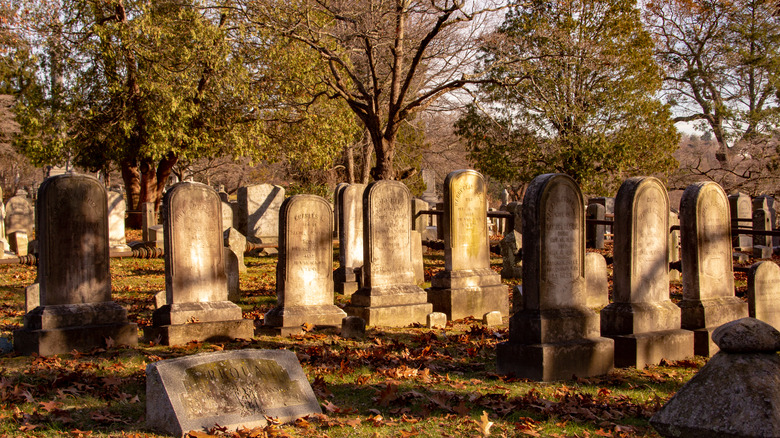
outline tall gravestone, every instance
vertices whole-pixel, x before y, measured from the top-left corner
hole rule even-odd
[[[334,227],[333,232],[333,236],[338,240],[340,233],[339,228],[341,224],[339,207],[339,201],[342,190],[350,184],[346,183],[342,183],[337,184],[334,190],[333,205],[333,212],[334,216],[333,221]]]
[[[500,275],[490,268],[490,252],[487,227],[486,198],[486,188],[484,177],[474,170],[459,170],[450,173],[445,179],[444,188],[444,196],[445,204],[443,221],[445,250],[445,269],[434,276],[431,280],[431,288],[427,290],[428,300],[433,306],[433,311],[445,313],[450,320],[473,316],[480,318],[487,312],[498,311],[505,315],[509,314],[508,293],[506,286],[502,284]]]
[[[5,227],[5,206],[2,200],[2,188],[0,188],[0,258],[4,257],[6,251],[9,251],[10,247],[6,238]]]
[[[264,184],[239,188],[237,197],[239,209],[239,229],[247,238],[248,242],[259,243],[273,243],[278,242],[279,210],[285,197],[285,189],[280,186]]]
[[[772,236],[756,234],[753,237],[753,258],[771,258],[773,250],[772,245]],[[753,210],[752,216],[753,230],[759,232],[763,232],[772,231],[771,218],[770,212],[764,208]]]
[[[114,191],[107,192],[108,211],[109,243],[111,250],[128,250],[129,248],[126,242],[125,229],[126,204],[122,194]]]
[[[264,325],[284,330],[299,330],[302,324],[311,324],[317,326],[339,326],[346,313],[334,304],[334,290],[332,272],[333,247],[332,238],[332,228],[333,214],[329,204],[324,198],[313,195],[297,195],[285,200],[281,206],[279,235],[280,239],[279,252],[276,274],[277,306],[265,314]]]
[[[221,218],[221,202],[216,192],[208,185],[189,182],[175,184],[164,196],[163,218],[165,249],[164,254],[166,281],[166,303],[153,313],[153,326],[144,329],[145,338],[152,340],[159,337],[162,345],[175,345],[184,344],[192,340],[213,342],[238,338],[249,339],[255,334],[252,320],[242,319],[241,308],[228,300],[228,289],[224,258]]]
[[[91,177],[81,175],[65,174],[46,179],[39,189],[37,226],[39,246],[38,280],[39,284],[39,305],[25,315],[24,328],[14,331],[14,349],[23,354],[36,353],[42,355],[65,353],[74,350],[85,351],[106,345],[106,339],[111,338],[116,344],[137,345],[137,325],[128,322],[126,310],[111,299],[111,277],[109,267],[109,247],[106,191],[99,181]]]
[[[776,328],[780,328],[780,267],[772,261],[764,261],[753,264],[748,272],[748,306],[749,316],[765,322]]]
[[[364,231],[363,216],[363,193],[366,186],[362,184],[350,184],[343,187],[337,197],[338,203],[336,207],[339,211],[338,217],[341,222],[338,227],[339,231],[339,266],[334,273],[335,291],[349,297],[359,288],[358,276],[363,263],[364,254],[363,235]]]
[[[737,192],[728,196],[730,212],[733,224],[740,228],[750,228],[752,225],[752,208],[750,196],[741,192]],[[739,234],[733,237],[732,244],[735,249],[742,251],[750,251],[753,242],[750,235],[744,234]]]
[[[497,345],[497,371],[503,374],[513,374],[517,377],[545,381],[602,375],[613,369],[614,341],[599,335],[599,315],[586,306],[584,202],[580,189],[570,177],[562,174],[547,174],[536,177],[530,184],[523,199],[523,273],[522,294],[523,308],[510,318],[509,341]]]
[[[722,324],[748,316],[747,305],[735,296],[732,261],[731,234],[731,224],[727,198],[722,188],[715,182],[694,183],[687,187],[682,196],[680,208],[683,291],[683,299],[679,304],[682,310],[681,328],[694,331],[695,355],[709,356],[717,352],[717,347],[711,340],[711,332]]]
[[[381,326],[403,326],[415,323],[425,324],[427,315],[432,312],[432,306],[427,301],[427,293],[415,284],[415,278],[411,262],[411,195],[408,188],[402,182],[383,180],[369,184],[366,188],[363,197],[364,248],[363,287],[352,295],[350,305],[345,309],[349,315],[361,317],[368,325]]]
[[[154,203],[146,202],[141,204],[142,226],[142,240],[145,242],[153,241],[152,233],[150,231],[151,228],[157,225],[157,220]]]
[[[693,332],[681,329],[681,310],[670,300],[668,265],[669,199],[662,181],[652,177],[636,177],[627,179],[620,187],[615,201],[613,303],[601,310],[601,335],[615,339],[615,366],[643,368],[647,365],[660,363],[661,359],[673,361],[693,356]]]
[[[501,277],[507,279],[522,279],[522,233],[522,211],[523,207],[522,203],[516,203],[513,214],[513,229],[509,230],[502,239],[500,243],[500,248],[502,259],[502,266]]]

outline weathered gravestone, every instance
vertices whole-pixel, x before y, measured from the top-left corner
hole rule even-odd
[[[234,211],[233,206],[238,204],[232,204],[226,201],[221,201],[222,223],[222,227],[223,231],[227,230],[231,228],[235,228]]]
[[[239,272],[245,273],[247,270],[244,260],[244,253],[246,249],[246,239],[239,231],[234,228],[228,228],[223,231],[224,245],[234,253],[237,259]],[[222,205],[224,208],[224,203]]]
[[[530,184],[523,200],[523,257],[522,310],[516,312],[510,319],[509,341],[497,345],[497,371],[503,374],[512,374],[518,377],[546,381],[603,375],[613,368],[613,340],[599,336],[599,315],[586,306],[584,203],[579,187],[570,177],[562,174],[547,174],[536,177]]]
[[[285,197],[285,191],[284,187],[267,184],[262,184],[239,188],[237,197],[239,213],[238,228],[246,237],[249,242],[258,243],[278,243],[279,215],[279,210]]]
[[[111,299],[111,278],[109,268],[109,247],[106,191],[99,181],[89,176],[64,174],[48,179],[40,186],[38,200],[39,265],[38,270],[39,292],[39,306],[25,315],[24,328],[14,332],[14,349],[23,354],[35,353],[46,356],[75,350],[86,351],[106,345],[106,339],[110,338],[118,345],[137,345],[137,325],[128,322],[126,310]]]
[[[691,331],[681,329],[681,310],[670,300],[668,264],[669,201],[666,189],[661,181],[652,177],[637,177],[627,179],[621,186],[616,197],[614,231],[614,262],[613,303],[601,310],[601,334],[615,340],[615,366],[643,368],[647,365],[660,363],[661,359],[673,361],[693,356],[693,335]]]
[[[780,437],[780,357],[777,353],[780,349],[780,332],[764,322],[751,318],[743,318],[723,325],[713,332],[712,337],[720,349],[650,420],[651,425],[664,437],[696,438],[701,437]]]
[[[765,322],[771,325],[775,328],[780,328],[780,267],[772,261],[764,261],[753,264],[748,273],[748,306],[749,316]]]
[[[432,207],[438,202],[438,198],[436,190],[436,176],[435,172],[429,169],[422,169],[421,173],[423,181],[426,187],[422,195],[422,199],[428,203]]]
[[[770,229],[774,229],[777,223],[776,217],[775,200],[772,196],[766,195],[759,195],[752,200],[752,205],[753,211],[760,209],[764,209],[769,212],[770,222]],[[771,240],[772,246],[776,246],[780,245],[780,236],[773,236]]]
[[[164,217],[165,249],[164,254],[166,281],[166,304],[153,312],[153,326],[144,329],[145,338],[152,340],[159,337],[162,345],[181,345],[193,340],[213,342],[238,338],[249,339],[254,335],[253,321],[242,318],[241,308],[229,301],[225,268],[221,222],[221,201],[213,189],[205,184],[185,182],[177,184],[167,191],[164,198]]]
[[[368,185],[364,192],[363,202],[364,210],[364,248],[363,287],[352,295],[350,305],[345,309],[348,314],[361,317],[368,325],[403,326],[415,323],[425,324],[426,317],[432,310],[432,305],[428,303],[426,292],[415,284],[415,278],[411,263],[411,196],[408,188],[402,182],[383,180]]]
[[[500,248],[502,259],[502,266],[501,277],[507,279],[522,279],[522,211],[523,207],[522,203],[516,203],[514,210],[513,229],[509,230],[500,242]]]
[[[771,258],[773,250],[772,245],[772,236],[757,234],[753,236],[753,258]],[[772,231],[771,219],[770,212],[764,208],[753,210],[752,216],[753,230],[760,232]]]
[[[694,183],[687,187],[682,196],[680,210],[683,281],[683,299],[679,304],[682,311],[681,327],[694,332],[694,351],[696,355],[709,356],[717,352],[717,347],[711,340],[710,335],[714,329],[723,324],[749,315],[747,305],[735,296],[730,229],[731,225],[727,198],[721,187],[715,182]]]
[[[586,228],[586,246],[589,248],[600,249],[604,249],[604,237],[606,230],[606,225],[591,223],[587,223]],[[590,220],[604,221],[606,218],[606,208],[603,204],[592,203],[588,205],[586,211],[587,219]]]
[[[10,247],[6,238],[5,227],[5,206],[2,201],[2,188],[0,188],[0,259],[6,256],[5,252],[10,250]]]
[[[750,196],[741,192],[737,192],[728,196],[730,212],[733,224],[740,228],[748,228],[752,226],[752,208]],[[739,234],[733,237],[732,246],[739,251],[749,251],[753,244],[751,236],[746,234]]]
[[[287,350],[259,350],[246,349],[239,350],[204,353],[150,363],[146,369],[146,423],[149,428],[176,436],[182,436],[190,431],[203,432],[218,425],[232,431],[242,428],[250,429],[266,426],[269,418],[274,418],[283,423],[291,422],[298,418],[322,413],[317,400],[295,354]]]
[[[340,204],[340,198],[342,191],[350,184],[342,182],[342,183],[337,184],[334,190],[333,203],[333,212],[334,216],[333,221],[334,226],[333,233],[333,237],[338,239],[340,235],[340,229],[341,223],[339,206]]]
[[[109,245],[111,250],[123,251],[130,249],[126,242],[125,231],[125,226],[126,204],[122,194],[114,191],[107,192],[108,211]]]
[[[155,241],[151,235],[150,228],[157,225],[157,216],[155,210],[155,204],[150,202],[146,202],[141,204],[142,225],[142,239],[144,242]]]
[[[332,226],[333,214],[329,204],[324,198],[313,195],[297,195],[285,200],[281,206],[279,235],[281,235],[276,275],[277,306],[265,314],[264,325],[281,329],[282,334],[300,331],[302,324],[311,324],[317,326],[339,326],[346,313],[334,304],[334,289],[332,275],[333,246],[332,241]]]
[[[6,211],[5,218],[5,228],[10,250],[19,256],[25,256],[28,252],[28,244],[33,235],[34,212],[30,203],[25,195],[23,196],[18,194],[9,199],[5,206]]]
[[[350,184],[341,187],[337,197],[338,203],[336,207],[339,212],[338,218],[341,222],[338,227],[339,231],[339,266],[334,272],[335,291],[349,297],[359,288],[358,281],[358,274],[363,264],[364,251],[363,244],[363,193],[366,186],[362,184]]]
[[[428,300],[433,306],[434,312],[442,312],[451,320],[460,319],[470,316],[480,317],[486,313],[497,310],[504,315],[509,315],[508,290],[502,283],[500,275],[490,268],[490,251],[487,231],[486,198],[486,188],[483,176],[474,170],[460,170],[449,173],[445,180],[444,187],[445,206],[443,219],[445,268],[431,279],[431,286],[428,290]]]
[[[608,275],[606,259],[602,254],[595,252],[587,252],[585,258],[586,297],[585,305],[597,312],[609,304],[608,281]]]

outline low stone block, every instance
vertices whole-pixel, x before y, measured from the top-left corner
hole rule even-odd
[[[34,353],[45,356],[68,353],[74,350],[85,352],[89,351],[98,346],[106,347],[106,340],[109,338],[113,340],[114,345],[136,346],[138,341],[137,331],[138,329],[136,323],[119,323],[103,325],[68,327],[67,328],[31,330],[23,329],[14,331],[14,348],[19,354],[26,355]]]
[[[40,305],[40,290],[39,283],[33,283],[25,288],[25,303],[26,313],[30,313],[34,309]]]
[[[254,335],[254,324],[252,320],[244,319],[237,320],[206,322],[148,327],[144,327],[144,337],[146,341],[154,341],[163,345],[184,345],[191,341],[206,342],[227,342],[237,339],[251,339]]]
[[[334,282],[335,292],[343,295],[346,297],[350,297],[359,289],[359,285],[357,281],[353,281],[351,282]]]
[[[538,381],[551,381],[569,379],[574,377],[583,378],[604,375],[613,370],[614,343],[612,339],[604,338],[584,338],[577,341],[553,344],[524,344],[509,342],[504,342],[497,345],[497,371],[501,374],[511,374],[519,378],[525,378]]]
[[[349,306],[344,309],[348,315],[357,316],[365,320],[368,326],[403,327],[413,323],[425,324],[427,320],[427,315],[432,312],[432,306],[428,303],[422,304],[407,304],[383,306]]]
[[[501,312],[495,311],[491,311],[483,315],[482,321],[484,326],[491,327],[498,326],[503,323],[502,316]]]
[[[264,325],[271,327],[300,327],[304,324],[313,324],[319,326],[339,326],[346,314],[341,309],[334,305],[305,305],[300,306],[294,306],[276,307],[265,314]]]
[[[662,359],[669,361],[676,361],[692,357],[694,353],[694,333],[686,330],[667,330],[665,331],[649,332],[613,337],[615,344],[615,367],[634,367],[641,369],[648,365],[655,365],[660,363]]]
[[[447,315],[443,313],[439,312],[434,312],[427,315],[427,327],[432,329],[433,328],[445,328],[447,321]]]
[[[356,316],[347,316],[342,319],[340,336],[344,338],[350,338],[361,339],[365,337],[366,329],[366,321]]]
[[[286,350],[236,350],[200,354],[152,363],[147,366],[146,407],[146,423],[149,428],[177,436],[193,431],[203,432],[217,424],[230,430],[241,428],[264,427],[267,423],[266,417],[275,418],[284,423],[309,415],[322,413],[317,400],[294,353]]]
[[[770,246],[755,245],[752,250],[754,258],[759,259],[768,259],[772,257],[773,248]]]
[[[461,319],[472,316],[478,316],[493,311],[497,311],[504,315],[509,315],[508,291],[504,284],[469,288],[447,289],[439,289],[431,288],[427,289],[427,299],[433,306],[433,311],[445,313],[449,319],[454,320]]]

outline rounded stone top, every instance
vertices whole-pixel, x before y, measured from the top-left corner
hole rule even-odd
[[[780,332],[769,324],[754,318],[746,317],[724,324],[716,329],[712,334],[712,338],[716,345],[723,351],[729,353],[770,353],[780,351]]]

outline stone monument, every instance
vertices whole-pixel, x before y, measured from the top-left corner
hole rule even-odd
[[[717,347],[710,338],[712,331],[722,324],[748,316],[747,304],[735,296],[731,241],[731,225],[727,198],[722,188],[715,182],[702,182],[689,185],[683,193],[680,208],[682,259],[683,299],[679,304],[682,311],[681,327],[694,332],[695,347],[695,355],[710,356],[717,351]]]
[[[369,184],[363,194],[364,248],[363,287],[352,295],[350,305],[345,309],[349,315],[362,317],[369,326],[404,326],[414,323],[425,324],[427,315],[432,312],[432,305],[427,302],[427,293],[416,285],[411,260],[411,195],[409,190],[402,182],[383,180]]]
[[[111,250],[118,251],[126,251],[130,249],[126,242],[125,229],[126,204],[122,194],[114,191],[107,192],[108,208],[109,244]]]
[[[345,187],[346,187],[350,184],[342,182],[342,183],[337,184],[334,190],[333,203],[333,211],[334,215],[333,222],[334,226],[333,233],[333,238],[339,239],[340,233],[340,228],[341,223],[340,216],[339,205],[341,193]]]
[[[334,272],[335,291],[349,297],[359,288],[358,275],[363,264],[364,251],[363,244],[363,193],[366,186],[362,184],[350,184],[342,187],[337,197],[338,203],[336,207],[339,212],[338,217],[341,222],[338,227],[339,231],[339,267]]]
[[[285,189],[279,185],[261,184],[239,188],[237,193],[239,216],[239,229],[246,237],[248,242],[257,243],[278,243],[279,210],[285,197]]]
[[[86,351],[106,345],[106,339],[110,337],[116,345],[137,345],[137,325],[128,322],[126,310],[111,299],[111,275],[109,269],[109,248],[107,202],[106,190],[97,179],[83,175],[65,174],[46,179],[39,188],[37,225],[39,246],[38,282],[39,286],[39,305],[24,316],[24,328],[14,331],[14,348],[21,354],[36,353],[45,356],[69,352],[73,350]]]
[[[748,273],[748,304],[749,316],[765,322],[777,329],[780,325],[780,267],[775,263],[771,261],[764,261],[753,264]]]
[[[434,276],[431,280],[431,286],[428,290],[428,300],[433,306],[433,311],[445,313],[449,320],[461,319],[470,316],[479,317],[491,311],[498,311],[505,315],[509,315],[508,291],[506,286],[502,284],[500,275],[490,268],[490,251],[487,231],[486,198],[486,188],[483,175],[473,170],[458,170],[446,175],[444,186],[444,195],[445,205],[443,217],[445,269]]]
[[[740,228],[748,228],[752,226],[752,208],[750,196],[741,192],[737,192],[728,196],[729,206],[733,225]],[[732,244],[735,250],[743,251],[747,251],[751,250],[752,244],[751,236],[746,234],[739,234],[733,237]]]
[[[570,177],[562,174],[547,174],[536,177],[530,184],[523,199],[523,257],[522,310],[516,312],[510,319],[509,341],[497,345],[497,371],[503,374],[512,374],[517,377],[545,381],[604,375],[613,368],[614,343],[612,339],[601,337],[599,333],[599,315],[586,306],[584,202],[580,189]]]
[[[661,181],[652,177],[636,177],[627,179],[620,187],[615,201],[613,302],[601,310],[601,335],[615,339],[615,366],[643,368],[647,365],[658,364],[663,359],[674,361],[693,356],[693,335],[691,331],[681,329],[681,310],[669,298],[668,251],[669,215],[669,201],[666,189]]]
[[[282,334],[299,331],[303,324],[311,324],[317,326],[339,326],[346,313],[334,304],[334,290],[332,274],[333,244],[332,245],[333,214],[329,204],[324,198],[313,195],[296,195],[285,200],[281,206],[279,235],[281,236],[276,274],[277,306],[265,314],[264,325],[280,329]]]
[[[238,338],[249,339],[254,335],[253,321],[242,318],[241,308],[229,301],[223,249],[223,236],[221,224],[221,202],[216,192],[209,186],[201,183],[183,182],[175,185],[165,193],[163,218],[165,249],[164,254],[166,281],[166,304],[153,312],[153,326],[143,329],[146,339],[155,339],[159,336],[162,345],[181,345],[193,340],[215,342]]]

